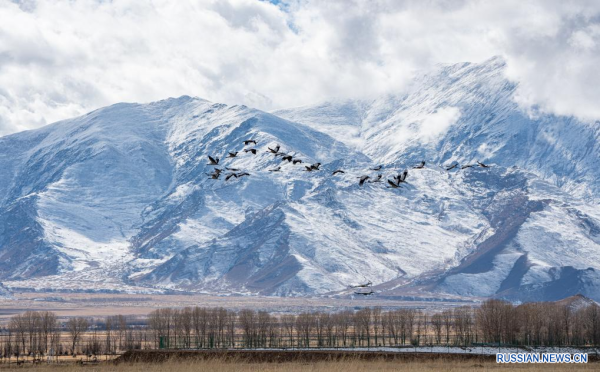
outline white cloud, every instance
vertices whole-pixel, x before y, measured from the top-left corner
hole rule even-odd
[[[461,0],[457,1],[337,0],[291,0],[280,6],[257,0],[148,0],[12,1],[0,0],[0,135],[38,126],[120,101],[146,102],[186,94],[227,103],[241,103],[265,109],[302,105],[329,98],[374,95],[402,90],[415,71],[435,64],[467,61],[478,62],[499,54],[507,60],[507,76],[520,84],[516,100],[526,108],[559,114],[574,115],[587,120],[600,119],[600,75],[595,72],[600,63],[599,42],[600,1],[567,2],[558,0],[506,1]]]
[[[420,125],[419,130],[419,137],[425,140],[433,139],[446,132],[451,126],[457,122],[461,115],[460,109],[456,107],[449,107],[451,106],[438,109],[437,111],[427,116]]]

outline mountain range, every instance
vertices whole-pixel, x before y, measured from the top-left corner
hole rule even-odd
[[[371,99],[345,99],[271,112],[184,96],[147,104],[116,104],[73,119],[0,138],[0,281],[13,290],[162,292],[175,291],[220,294],[295,296],[315,295],[352,296],[356,290],[350,287],[371,281],[376,296],[384,298],[505,298],[513,301],[556,300],[580,293],[600,301],[600,123],[523,110],[513,99],[518,85],[505,78],[506,63],[499,57],[484,62],[446,65],[418,75],[404,92]],[[386,181],[408,169],[407,181],[395,189]],[[303,161],[295,165],[268,151],[279,144],[281,152]],[[225,180],[226,167],[250,174]],[[224,169],[218,180],[209,177],[215,168]],[[321,162],[320,169],[308,172],[304,166]],[[208,155],[220,159],[218,165],[209,165]],[[361,186],[358,181],[361,176],[371,177]],[[235,158],[227,158],[228,152],[238,152]],[[250,138],[258,144],[243,145]],[[425,160],[423,169],[413,168]],[[243,149],[256,148],[255,155]],[[331,174],[341,168],[345,173]]]

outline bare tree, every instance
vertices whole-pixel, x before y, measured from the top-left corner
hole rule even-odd
[[[70,336],[71,342],[71,352],[74,356],[76,353],[76,348],[80,342],[81,336],[89,327],[89,323],[87,319],[80,317],[75,317],[69,319],[66,324],[67,330]]]

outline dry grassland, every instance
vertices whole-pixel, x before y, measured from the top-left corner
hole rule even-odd
[[[72,364],[60,365],[48,365],[15,367],[0,366],[1,371],[22,370],[41,372],[70,371],[119,372],[198,372],[202,371],[215,372],[256,372],[260,371],[271,372],[364,372],[387,371],[403,371],[412,372],[435,371],[461,372],[470,371],[518,371],[543,372],[566,371],[600,371],[600,364],[596,363],[577,365],[561,364],[517,365],[499,365],[494,362],[487,361],[483,362],[465,361],[446,361],[442,360],[430,361],[394,362],[376,361],[352,361],[305,363],[300,362],[278,363],[246,363],[230,361],[209,360],[207,361],[181,362],[171,362],[160,364],[148,364],[144,363],[124,364],[104,363],[97,365],[87,365],[81,366]]]

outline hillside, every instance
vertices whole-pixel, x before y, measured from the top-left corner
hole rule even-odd
[[[600,186],[600,127],[595,123],[583,123],[571,118],[545,115],[529,116],[512,101],[515,86],[503,77],[504,62],[496,58],[484,63],[446,66],[416,79],[406,93],[367,101],[338,101],[268,113],[243,106],[229,106],[187,96],[146,104],[118,104],[36,130],[0,138],[0,207],[0,280],[13,289],[159,292],[167,290],[230,294],[297,295],[352,295],[349,286],[372,280],[378,296],[471,297],[499,297],[517,300],[554,300],[579,293],[600,301],[600,210],[597,205]],[[400,188],[391,188],[387,181],[407,168],[409,176]],[[302,163],[293,164],[267,151],[276,146]],[[228,166],[250,174],[225,180]],[[218,180],[208,176],[215,168],[224,169]],[[208,155],[220,158],[219,165],[208,165]],[[321,163],[320,169],[308,172],[304,165]],[[371,176],[362,187],[357,182],[362,175]],[[249,139],[257,140],[257,146],[242,143]],[[412,169],[423,160],[427,162],[422,169]],[[446,167],[457,162],[459,166],[447,172]],[[227,158],[228,152],[238,152],[235,158]],[[255,155],[243,149],[257,148]],[[337,168],[346,173],[332,175]]]

